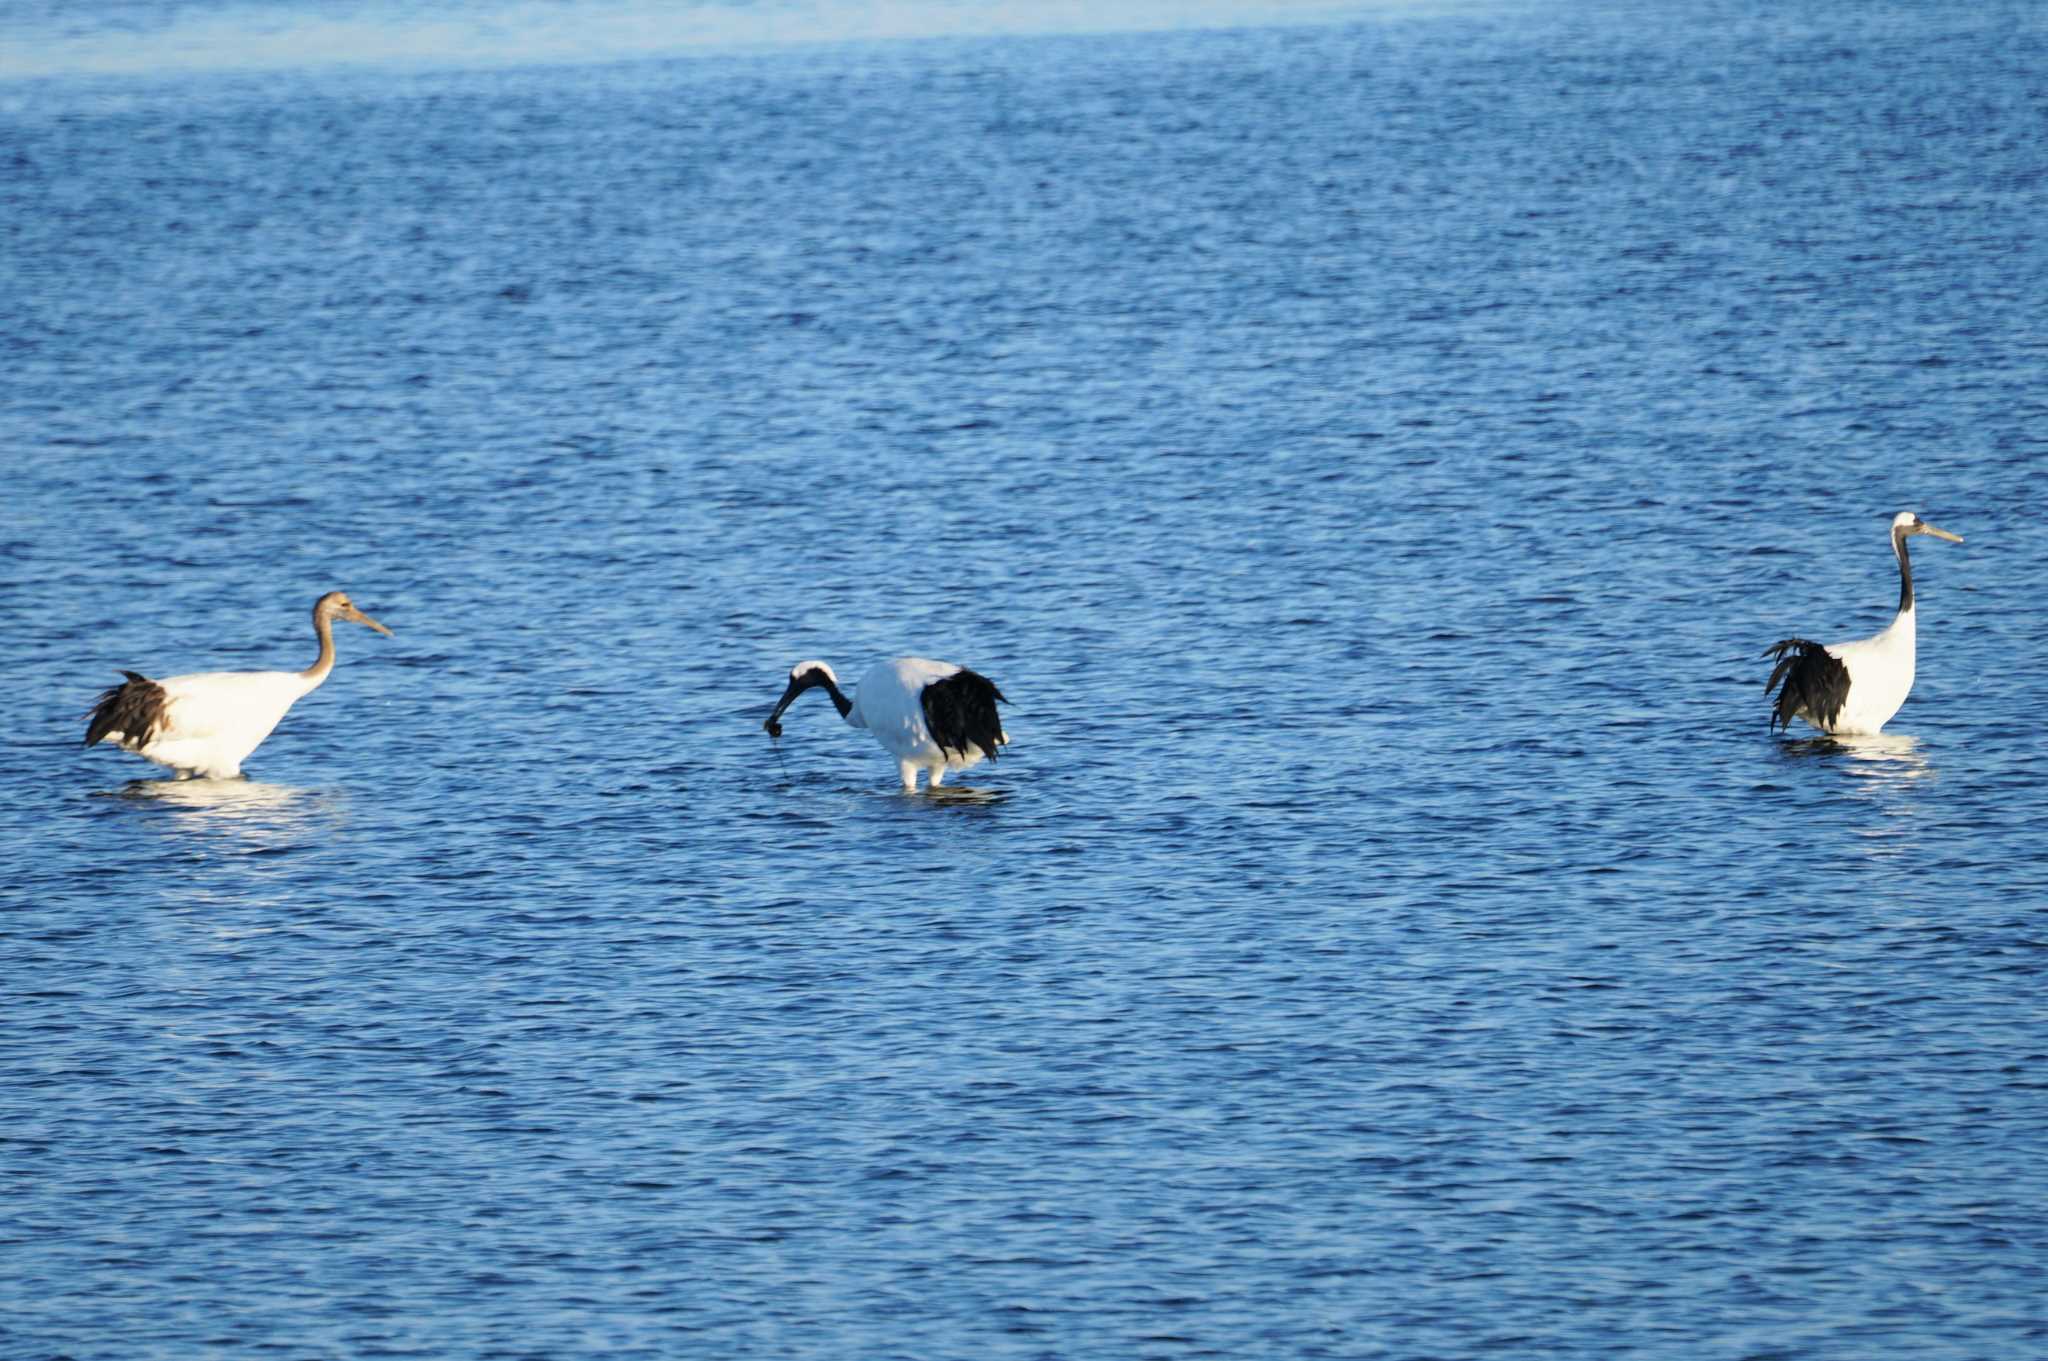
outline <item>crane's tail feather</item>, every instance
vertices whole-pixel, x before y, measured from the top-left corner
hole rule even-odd
[[[102,692],[91,711],[83,745],[90,747],[113,734],[122,745],[136,749],[144,747],[166,719],[167,695],[161,685],[140,674],[122,670],[125,681]]]
[[[1763,657],[1777,662],[1766,684],[1767,692],[1775,691],[1771,725],[1774,730],[1787,729],[1793,718],[1803,716],[1818,729],[1832,731],[1848,698],[1851,677],[1843,663],[1822,645],[1805,639],[1785,639],[1764,650]]]
[[[996,760],[998,748],[1007,741],[996,705],[1008,702],[994,683],[980,674],[964,668],[925,687],[919,696],[928,729],[941,751],[958,751],[963,758],[970,757],[974,748],[991,760]]]

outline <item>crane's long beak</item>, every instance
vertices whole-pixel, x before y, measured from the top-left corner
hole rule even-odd
[[[1945,540],[1959,543],[1964,542],[1963,537],[1922,521],[1919,526],[1920,532],[1932,535]]]
[[[764,730],[772,737],[778,738],[783,731],[778,721],[779,717],[790,704],[806,687],[792,680],[763,724]]]
[[[345,617],[364,625],[389,637],[396,637],[389,628],[355,608],[351,605]]]

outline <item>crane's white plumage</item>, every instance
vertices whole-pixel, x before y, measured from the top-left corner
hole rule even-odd
[[[198,673],[155,680],[127,671],[125,682],[102,693],[91,715],[84,744],[109,741],[177,772],[180,778],[226,779],[239,775],[241,763],[268,736],[296,701],[326,681],[336,659],[331,624],[338,618],[357,622],[390,636],[390,629],[358,610],[343,592],[331,592],[316,602],[312,616],[320,650],[315,662],[304,671],[230,672]]]
[[[941,787],[948,772],[966,769],[995,756],[1007,740],[995,705],[1008,701],[989,679],[956,664],[905,656],[876,664],[863,676],[852,699],[842,692],[835,672],[825,661],[802,661],[791,669],[787,688],[762,726],[773,736],[780,736],[779,717],[796,697],[809,688],[824,688],[845,721],[852,727],[868,729],[897,759],[902,788],[914,791],[919,771],[927,772],[930,787]]]
[[[1765,687],[1776,691],[1772,725],[1784,727],[1796,716],[1825,733],[1844,735],[1875,735],[1901,708],[1913,685],[1916,667],[1916,611],[1908,538],[1922,534],[1962,543],[1962,537],[1924,522],[1913,512],[1901,512],[1892,520],[1891,541],[1900,568],[1901,589],[1897,613],[1888,628],[1866,639],[1822,645],[1802,638],[1784,639],[1764,652],[1777,663]]]

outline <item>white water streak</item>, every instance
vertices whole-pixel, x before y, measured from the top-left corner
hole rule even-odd
[[[1454,0],[1034,0],[1001,4],[946,0],[836,0],[757,7],[713,4],[682,6],[623,0],[605,4],[523,3],[428,7],[387,1],[312,13],[298,6],[233,5],[205,11],[173,6],[160,24],[23,20],[0,24],[0,80],[66,76],[142,76],[209,71],[253,71],[352,66],[440,68],[589,63],[681,55],[714,49],[929,38],[1150,31],[1335,22],[1369,15],[1471,8]]]

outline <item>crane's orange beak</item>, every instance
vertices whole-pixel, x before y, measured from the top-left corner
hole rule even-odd
[[[1951,542],[1964,543],[1963,537],[1932,525],[1922,520],[1917,527],[1918,532],[1931,535]]]

